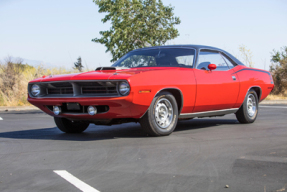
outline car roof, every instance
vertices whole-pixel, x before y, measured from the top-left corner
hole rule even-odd
[[[185,44],[187,45],[170,45],[158,46],[148,47],[137,49],[138,50],[150,49],[159,48],[159,49],[162,48],[187,48],[202,49],[212,49],[221,50],[218,48],[209,46],[201,45]]]
[[[210,46],[200,45],[186,44],[188,45],[169,45],[161,46],[147,47],[134,50],[131,52],[136,51],[147,50],[151,49],[155,49],[170,48],[192,48],[197,50],[198,52],[201,49],[208,49],[218,51],[224,53],[226,55],[236,63],[239,65],[245,65],[235,57],[229,53],[221,49],[214,47]]]

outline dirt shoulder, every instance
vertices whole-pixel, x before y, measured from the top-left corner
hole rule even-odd
[[[261,102],[259,103],[262,104],[272,104],[270,105],[275,104],[285,104],[286,106],[287,102],[287,99],[283,99],[279,100],[264,100]]]
[[[0,112],[11,111],[17,111],[32,110],[40,110],[40,109],[34,106],[17,106],[13,107],[9,106],[1,106],[0,108]]]

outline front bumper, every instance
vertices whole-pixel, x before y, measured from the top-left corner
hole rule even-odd
[[[73,119],[86,120],[104,119],[125,118],[140,118],[144,114],[147,109],[147,106],[143,106],[137,105],[132,102],[133,98],[133,94],[132,93],[127,96],[123,97],[94,97],[85,98],[81,97],[77,98],[31,98],[28,94],[28,101],[32,104],[39,108],[46,113],[52,116],[56,116],[51,110],[45,106],[61,106],[65,103],[78,103],[83,106],[88,106],[92,105],[94,106],[101,105],[105,105],[109,106],[109,110],[104,113],[96,114],[92,116],[86,113],[77,114],[67,113],[61,113],[56,117],[61,117]],[[138,111],[135,113],[132,111]]]

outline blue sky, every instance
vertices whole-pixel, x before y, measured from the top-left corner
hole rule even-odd
[[[0,59],[3,63],[4,58],[8,56],[23,58],[27,62],[34,65],[42,63],[47,66],[60,66],[68,68],[72,67],[78,56],[82,56],[83,64],[88,66],[90,70],[100,66],[107,66],[111,64],[110,61],[111,57],[110,53],[105,53],[106,48],[102,45],[90,41],[96,37],[100,37],[99,31],[108,29],[111,25],[100,22],[104,15],[98,13],[98,7],[90,0],[0,0]],[[223,49],[239,57],[239,46],[244,45],[253,52],[253,59],[256,68],[269,69],[270,61],[270,54],[274,48],[278,50],[283,46],[287,46],[287,0],[239,0],[241,1],[205,0],[198,1],[192,0],[162,0],[165,5],[171,5],[175,7],[174,13],[181,18],[181,24],[176,26],[179,30],[180,36],[175,39],[167,43],[172,44],[199,44],[213,46]]]

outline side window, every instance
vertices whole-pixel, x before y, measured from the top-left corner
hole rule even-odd
[[[221,54],[227,64],[230,69],[234,67],[234,64],[226,57],[222,54]]]
[[[177,63],[181,65],[181,64],[184,65],[188,66],[192,66],[193,64],[194,55],[187,55],[185,56],[179,56],[175,57],[175,58],[177,62]]]
[[[217,67],[215,71],[224,71],[229,70],[229,69],[226,63],[223,58],[219,52],[211,51],[207,51],[203,50],[205,51],[200,51],[197,64],[197,69],[208,70],[208,65],[211,64],[215,64]]]

